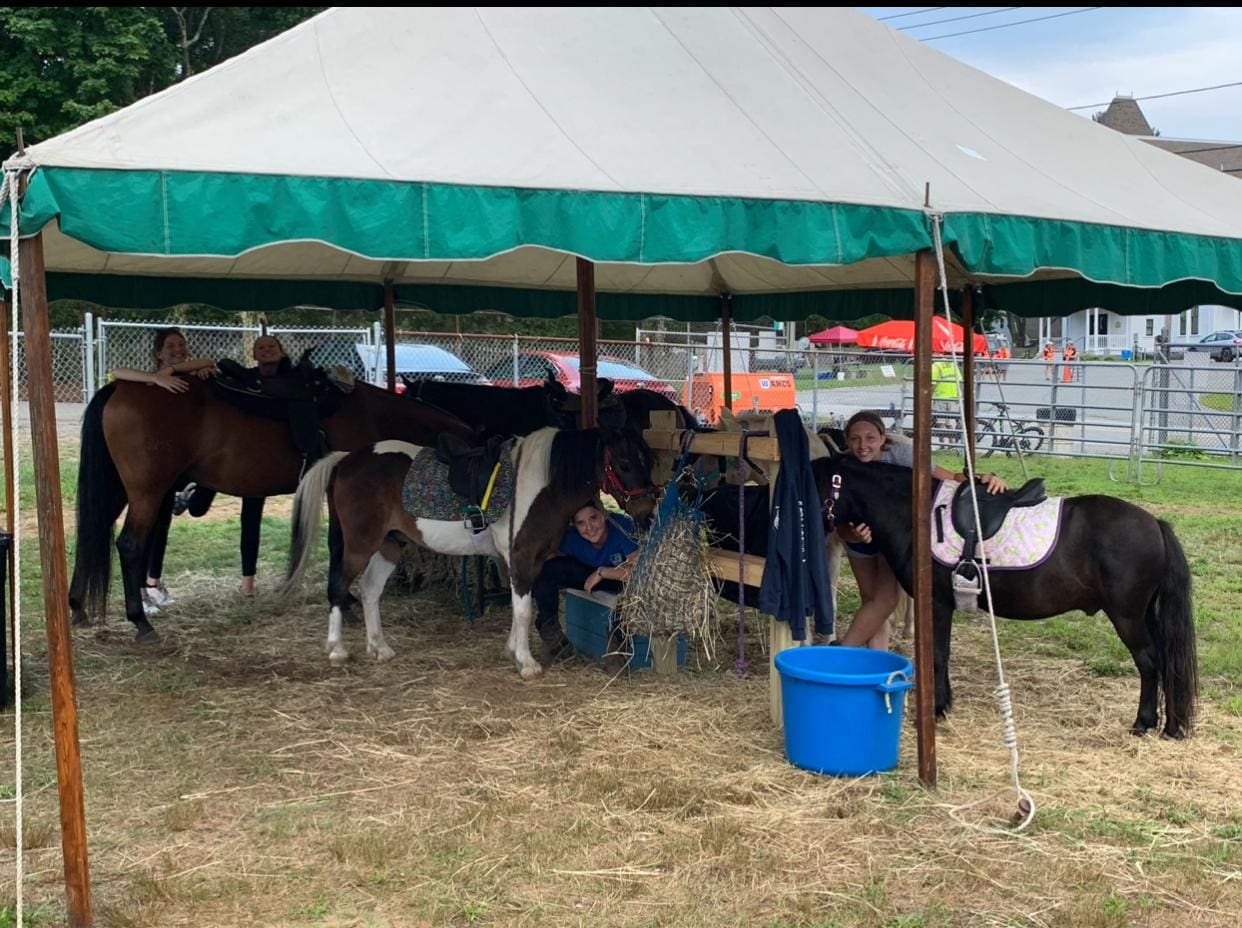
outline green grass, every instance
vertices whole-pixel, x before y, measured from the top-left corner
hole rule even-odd
[[[1231,393],[1204,393],[1199,395],[1199,403],[1206,408],[1221,412],[1233,412],[1235,408],[1236,396]]]
[[[801,390],[815,389],[826,390],[853,388],[886,384],[900,384],[903,375],[901,362],[886,362],[892,367],[894,374],[891,378],[884,375],[879,364],[864,367],[848,366],[844,369],[848,376],[844,379],[831,379],[827,377],[829,369],[825,368],[820,371],[821,380],[816,381],[813,370],[804,368],[798,371],[795,378],[796,389]]]

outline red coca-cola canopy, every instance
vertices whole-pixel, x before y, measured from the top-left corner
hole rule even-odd
[[[809,336],[807,340],[816,345],[846,345],[855,343],[858,335],[858,331],[847,326],[837,325],[815,333]]]
[[[857,334],[857,344],[861,347],[914,353],[914,322],[907,320],[893,320],[864,329]],[[936,353],[964,353],[964,333],[962,327],[955,323],[947,323],[940,315],[932,319],[932,351]],[[987,344],[984,336],[976,333],[973,338],[974,354],[986,354]]]

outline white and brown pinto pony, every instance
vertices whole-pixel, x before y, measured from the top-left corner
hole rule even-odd
[[[295,496],[287,591],[301,584],[322,523],[320,501],[326,492],[333,531],[328,541],[333,563],[327,588],[330,607],[327,647],[332,664],[342,664],[350,657],[342,638],[342,613],[352,581],[358,578],[366,628],[368,654],[383,662],[395,656],[382,635],[378,601],[405,545],[412,542],[445,555],[474,555],[479,547],[461,518],[448,520],[421,517],[406,510],[402,490],[412,461],[425,448],[400,441],[381,441],[364,451],[328,454],[305,475]],[[545,428],[515,440],[513,494],[509,507],[485,529],[510,576],[513,615],[508,647],[523,678],[535,678],[542,670],[530,652],[529,633],[533,608],[531,589],[545,561],[554,556],[574,513],[602,490],[614,496],[641,526],[651,517],[656,501],[650,478],[652,453],[634,430],[561,430]]]

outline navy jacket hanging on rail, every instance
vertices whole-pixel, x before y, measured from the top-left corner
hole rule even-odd
[[[810,463],[808,437],[800,416],[796,409],[777,412],[774,418],[781,459],[770,515],[770,528],[765,568],[761,583],[759,603],[762,611],[789,623],[794,640],[806,640],[806,617],[814,613],[816,633],[826,634],[832,631],[834,617],[826,561],[822,509]]]

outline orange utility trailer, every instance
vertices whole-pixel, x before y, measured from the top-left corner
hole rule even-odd
[[[731,378],[733,396],[731,407],[735,413],[771,413],[779,410],[797,407],[795,379],[792,374],[776,372],[734,373]],[[684,404],[710,425],[718,424],[724,404],[723,373],[695,374],[688,394]]]

